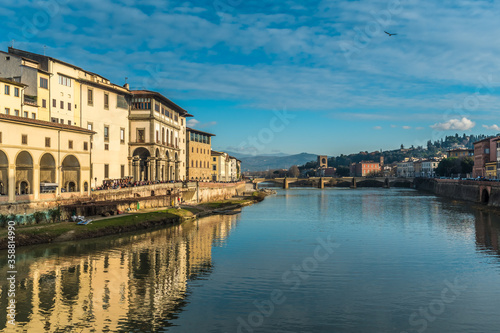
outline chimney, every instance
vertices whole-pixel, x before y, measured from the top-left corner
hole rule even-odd
[[[128,90],[130,90],[129,85],[128,83],[125,83],[123,87]]]

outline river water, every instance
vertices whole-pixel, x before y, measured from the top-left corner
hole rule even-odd
[[[75,242],[19,248],[17,254],[17,315],[15,328],[6,325],[7,281],[0,281],[0,331],[5,332],[324,332],[500,332],[500,240],[500,218],[460,203],[406,189],[282,189],[261,203],[245,208],[238,216],[214,216],[159,230]],[[6,273],[6,251],[0,253],[0,269]]]

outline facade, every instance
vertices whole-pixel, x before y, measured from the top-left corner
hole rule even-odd
[[[440,162],[433,160],[424,160],[423,162],[422,160],[422,165],[421,176],[424,177],[434,177],[435,175],[435,170]]]
[[[371,174],[378,172],[382,171],[381,170],[380,164],[372,161],[361,161],[363,162],[353,163],[351,166],[351,176],[360,177],[364,177]]]
[[[497,177],[497,163],[498,162],[494,161],[485,164],[485,177],[489,179],[496,179]]]
[[[485,167],[486,163],[497,160],[497,144],[496,140],[500,138],[494,137],[496,138],[488,138],[478,141],[474,143],[474,159],[473,176],[474,178],[481,177],[486,177],[486,172]]]
[[[416,161],[413,163],[414,171],[414,177],[422,177],[422,161],[418,160],[420,161]]]
[[[54,123],[17,116],[0,114],[0,202],[30,202],[54,199],[60,195],[70,195],[75,192],[81,195],[90,193],[90,166],[91,160],[90,143],[93,132],[79,127]]]
[[[472,157],[474,156],[474,149],[458,148],[456,149],[451,149],[447,151],[447,157],[455,157],[459,158]]]
[[[211,173],[213,181],[230,181],[230,165],[229,156],[226,152],[211,151]]]
[[[230,181],[236,181],[240,179],[241,177],[241,161],[234,157],[230,156],[229,157],[229,171],[230,177],[229,175]]]
[[[187,128],[187,133],[186,137],[187,141],[187,179],[192,180],[205,181],[209,181],[212,179],[211,160],[211,137],[216,135],[213,134],[197,130],[191,128]]]
[[[143,90],[139,91],[131,91],[133,95],[130,114],[129,173],[135,180],[141,181],[145,180],[158,181],[177,181],[186,179],[186,117],[192,116],[183,109],[161,94],[153,91]]]
[[[415,176],[414,169],[414,162],[412,161],[403,161],[405,162],[401,162],[397,163],[397,177],[404,177],[402,178],[409,177],[413,177]]]
[[[36,103],[33,109],[37,110],[37,119],[84,128],[95,133],[91,144],[92,154],[91,171],[92,185],[96,186],[105,179],[113,179],[127,176],[126,167],[128,161],[129,119],[128,121],[130,99],[131,95],[127,88],[115,85],[105,78],[96,74],[54,58],[12,48],[8,48],[9,54],[2,59],[2,67],[7,67],[11,76],[28,85],[26,91],[31,101]]]

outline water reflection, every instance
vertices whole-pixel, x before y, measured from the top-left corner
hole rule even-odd
[[[16,329],[6,328],[6,316],[2,313],[0,325],[1,331],[32,332],[58,332],[152,331],[168,326],[185,305],[189,280],[203,278],[212,271],[211,255],[213,246],[224,246],[225,241],[239,216],[214,216],[157,231],[120,237],[105,238],[69,244],[49,245],[20,250],[17,263],[18,273]],[[1,283],[0,308],[5,309],[7,305],[6,283],[4,279]],[[0,261],[0,269],[6,271],[5,261]]]
[[[478,249],[489,252],[496,255],[500,255],[500,242],[499,238],[500,230],[500,216],[492,214],[488,212],[478,211],[475,215],[475,222],[476,242]]]

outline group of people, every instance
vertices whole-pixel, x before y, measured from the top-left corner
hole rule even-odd
[[[169,181],[159,180],[153,181],[149,180],[137,181],[133,181],[133,177],[125,177],[125,178],[110,180],[106,180],[100,185],[93,189],[93,191],[108,190],[126,188],[143,186],[159,184],[170,183],[177,183],[183,181]]]

